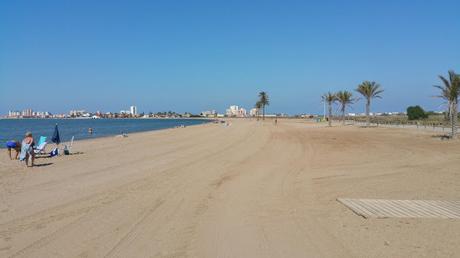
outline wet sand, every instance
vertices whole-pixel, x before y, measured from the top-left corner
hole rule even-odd
[[[233,120],[230,127],[214,124],[133,134],[126,138],[112,137],[75,142],[73,151],[81,154],[36,160],[37,167],[29,169],[15,161],[8,160],[6,154],[0,155],[0,257],[275,257],[453,257],[460,252],[460,220],[446,219],[364,219],[337,202],[336,198],[460,200],[460,141],[442,141],[429,132],[389,128],[366,128],[335,126],[327,129],[324,125],[293,120],[279,120],[276,126],[270,121]]]

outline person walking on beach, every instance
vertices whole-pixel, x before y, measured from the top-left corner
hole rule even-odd
[[[14,140],[13,140],[6,142],[6,145],[9,157],[11,160],[16,159],[18,159],[19,154],[21,149],[21,145],[18,141]],[[13,159],[12,153],[12,149],[16,150],[15,151],[15,155]]]
[[[34,165],[35,154],[33,148],[35,144],[34,139],[31,132],[27,132],[21,144],[21,152],[19,157],[20,161],[24,161],[25,159],[26,166],[29,167],[29,160],[31,161],[31,167],[35,166]]]

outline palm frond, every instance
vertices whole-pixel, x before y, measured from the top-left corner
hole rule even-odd
[[[444,87],[448,88],[450,87],[450,83],[449,80],[448,80],[444,77],[440,75],[438,76],[441,81],[443,82],[444,86]]]
[[[458,102],[458,98],[460,94],[460,76],[453,71],[454,70],[449,70],[448,73],[448,79],[441,75],[438,76],[440,80],[441,80],[443,84],[442,86],[438,85],[433,86],[441,91],[441,93],[439,97],[446,100],[450,103],[450,102],[454,102],[454,103]]]
[[[260,93],[259,91],[259,102],[263,105],[261,106],[266,106],[270,104],[268,95],[265,91],[261,91]]]
[[[370,99],[375,98],[383,98],[379,95],[384,92],[384,91],[379,84],[373,81],[365,81],[359,85],[358,86],[355,90],[356,91],[369,101]]]

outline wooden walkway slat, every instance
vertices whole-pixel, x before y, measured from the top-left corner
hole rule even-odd
[[[358,199],[338,198],[337,201],[343,204],[357,214],[366,218],[392,218],[390,217],[399,218],[439,218],[460,219],[460,201],[416,200],[395,200],[373,199]]]

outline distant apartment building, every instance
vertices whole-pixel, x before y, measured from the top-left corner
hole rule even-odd
[[[66,118],[70,117],[66,114],[55,114],[51,116],[54,118]]]
[[[206,117],[215,117],[217,116],[217,112],[215,110],[211,110],[209,111],[205,111],[201,112],[201,116]]]
[[[38,112],[33,112],[33,117],[38,118],[47,118],[51,116],[52,115],[48,112],[36,111]]]
[[[229,117],[245,117],[247,116],[247,112],[246,109],[240,107],[236,105],[233,105],[229,107],[230,108],[226,110],[226,115]]]
[[[33,117],[33,110],[31,109],[25,109],[24,111],[23,109],[21,116],[25,118],[32,117]]]
[[[103,114],[103,117],[106,118],[115,118],[115,114],[114,114],[111,112],[107,112]]]
[[[310,114],[300,114],[300,117],[303,118],[311,118],[318,117],[318,115]]]
[[[251,109],[249,115],[250,113],[250,116],[254,117],[259,115],[259,111],[260,112],[258,108],[253,108]]]
[[[137,107],[135,106],[130,106],[130,114],[134,116],[136,116],[138,114]]]
[[[9,111],[7,117],[10,118],[47,118],[52,116],[49,112],[45,112],[39,111],[34,112],[32,109],[26,109],[22,111]]]
[[[8,117],[11,118],[19,118],[21,116],[21,112],[19,111],[9,111],[8,113]]]
[[[237,117],[245,117],[247,116],[247,112],[246,109],[242,108],[241,108],[238,110]]]
[[[229,116],[236,116],[237,112],[238,114],[239,107],[235,105],[233,105],[229,107],[226,111],[226,115]]]
[[[81,117],[84,115],[82,114],[88,113],[84,110],[70,110],[69,113],[70,116],[73,117]]]

